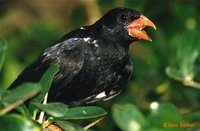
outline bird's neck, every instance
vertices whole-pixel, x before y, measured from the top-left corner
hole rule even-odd
[[[103,43],[107,44],[111,44],[118,45],[122,47],[128,52],[129,47],[132,42],[131,40],[126,40],[122,38],[124,37],[119,34],[121,33],[117,34],[117,33],[112,31],[112,30],[107,29],[109,28],[104,29],[106,28],[102,26],[97,26],[100,24],[97,24],[90,27],[93,27],[89,29],[93,31],[89,31],[93,33],[90,35],[95,36],[97,36],[102,39],[101,40],[105,41]]]

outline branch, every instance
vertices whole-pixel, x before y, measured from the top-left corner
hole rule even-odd
[[[22,98],[11,104],[10,104],[4,108],[5,109],[0,110],[0,116],[1,116],[14,109],[18,106],[19,106],[25,102],[27,100],[32,97],[37,93],[35,92],[33,92],[29,94],[23,98]]]
[[[200,83],[196,82],[192,80],[188,80],[190,81],[185,81],[182,83],[186,86],[188,86],[198,89],[200,89]]]
[[[98,123],[99,122],[105,118],[106,117],[100,117],[102,118],[98,119],[95,121],[91,123],[84,127],[85,130],[87,130]]]

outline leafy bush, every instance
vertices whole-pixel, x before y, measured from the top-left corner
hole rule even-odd
[[[26,12],[34,13],[25,18],[31,21],[40,21],[44,22],[31,24],[26,28],[16,29],[8,25],[4,27],[11,27],[12,32],[5,36],[6,41],[0,41],[0,67],[1,71],[0,76],[0,104],[0,124],[1,130],[40,130],[55,125],[67,131],[90,129],[91,130],[119,130],[130,131],[135,130],[170,131],[199,130],[200,108],[200,61],[199,2],[194,0],[188,1],[181,1],[175,0],[166,2],[162,1],[142,0],[138,1],[134,0],[96,0],[98,1],[73,2],[69,4],[59,4],[59,8],[45,8],[33,7],[25,2],[25,7],[29,5],[31,9],[25,8]],[[118,96],[110,101],[96,103],[92,106],[70,108],[62,103],[52,103],[42,104],[50,87],[53,76],[55,75],[59,68],[57,65],[52,66],[43,76],[39,83],[24,83],[15,89],[9,90],[2,88],[8,86],[20,72],[20,70],[32,61],[39,53],[60,36],[60,32],[65,33],[90,21],[94,21],[99,17],[97,12],[105,12],[115,6],[125,6],[139,10],[156,23],[157,31],[148,31],[153,41],[151,45],[144,42],[139,42],[130,46],[130,57],[133,64],[134,70],[132,78],[128,84],[128,88]],[[27,100],[32,102],[28,107],[23,104]],[[56,13],[49,19],[45,19],[50,16],[48,12]],[[71,14],[65,13],[66,8],[70,8]],[[42,117],[43,111],[45,118],[41,125]],[[29,21],[22,21],[22,27]],[[1,8],[3,13],[8,11]],[[88,8],[93,11],[84,10]],[[51,4],[51,1],[43,5],[47,4]],[[4,15],[9,15],[9,13],[4,13]],[[6,61],[2,67],[4,59]],[[16,14],[17,18],[21,15]],[[6,42],[9,44],[8,49]],[[23,6],[23,2],[19,5]],[[18,23],[19,19],[15,19]],[[39,124],[38,119],[41,118]],[[15,8],[10,8],[15,11]]]

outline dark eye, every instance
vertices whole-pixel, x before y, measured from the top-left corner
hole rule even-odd
[[[124,14],[123,13],[120,17],[121,21],[123,21],[123,22],[127,20],[127,16]]]

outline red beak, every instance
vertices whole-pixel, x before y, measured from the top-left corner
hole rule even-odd
[[[156,29],[156,27],[153,22],[148,19],[148,18],[143,15],[141,15],[139,19],[138,17],[138,19],[133,21],[127,26],[127,30],[128,30],[130,36],[139,38],[140,39],[151,41],[152,41],[151,39],[144,30],[141,29],[143,29],[147,26],[151,27],[155,29]]]

